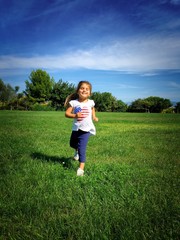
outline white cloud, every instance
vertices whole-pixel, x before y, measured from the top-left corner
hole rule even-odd
[[[180,4],[180,0],[170,0],[170,3],[177,5],[179,5]]]
[[[16,68],[20,69],[31,68],[56,69],[61,69],[84,68],[89,69],[108,70],[131,71],[150,71],[158,69],[180,69],[180,42],[178,37],[174,38],[169,38],[163,39],[158,38],[146,39],[139,39],[131,40],[126,42],[122,41],[117,41],[110,44],[105,45],[101,46],[97,45],[90,49],[84,50],[78,50],[54,56],[34,56],[28,57],[8,56],[0,56],[0,69],[7,69]]]
[[[165,27],[168,29],[176,29],[177,27],[177,30],[180,26],[180,19],[173,19],[171,20],[165,24]]]
[[[140,76],[147,77],[152,77],[158,75],[160,75],[156,72],[146,72],[148,73],[144,73]]]
[[[124,84],[117,84],[117,88],[124,89],[142,89],[143,87],[136,86],[132,85]]]
[[[177,5],[179,5],[180,4],[180,0],[159,0],[160,5],[161,4],[165,4],[169,2],[172,4]]]
[[[168,85],[171,87],[180,89],[180,84],[176,82],[172,81],[171,82],[170,81]]]

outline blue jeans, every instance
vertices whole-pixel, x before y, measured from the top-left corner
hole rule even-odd
[[[79,130],[77,131],[72,131],[71,137],[70,140],[70,147],[74,148],[74,149],[78,150],[79,158],[79,162],[80,162],[84,163],[86,160],[86,149],[90,134],[90,132],[86,132]]]

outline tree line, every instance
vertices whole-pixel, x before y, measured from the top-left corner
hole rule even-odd
[[[62,81],[62,78],[57,82],[54,81],[46,71],[39,69],[32,71],[29,76],[29,80],[25,81],[26,88],[23,92],[19,93],[19,86],[15,86],[14,88],[9,84],[5,84],[1,78],[0,81],[0,109],[23,110],[64,110],[64,103],[67,96],[72,93],[76,91],[75,85],[71,83]],[[139,112],[162,113],[160,112],[169,113],[175,112],[180,114],[180,102],[176,103],[176,106],[174,107],[170,100],[158,97],[151,96],[147,98],[143,99],[137,99],[128,105],[121,100],[119,100],[110,93],[106,92],[101,93],[99,92],[93,92],[91,98],[95,101],[96,105],[96,110],[102,112]]]

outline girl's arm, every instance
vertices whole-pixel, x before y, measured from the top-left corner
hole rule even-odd
[[[79,112],[75,114],[74,112],[73,114],[73,107],[69,106],[66,111],[65,114],[66,117],[69,118],[77,118],[81,117],[81,113]]]
[[[97,122],[98,122],[99,119],[96,117],[95,108],[93,106],[92,111],[92,119]]]

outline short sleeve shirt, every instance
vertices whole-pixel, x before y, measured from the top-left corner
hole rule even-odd
[[[70,105],[73,109],[73,113],[81,112],[82,116],[83,117],[74,119],[72,130],[75,131],[81,130],[86,132],[90,132],[93,136],[94,135],[96,134],[96,130],[92,120],[92,109],[95,105],[94,101],[88,99],[88,101],[86,102],[80,102],[77,100],[71,100],[69,103]]]

